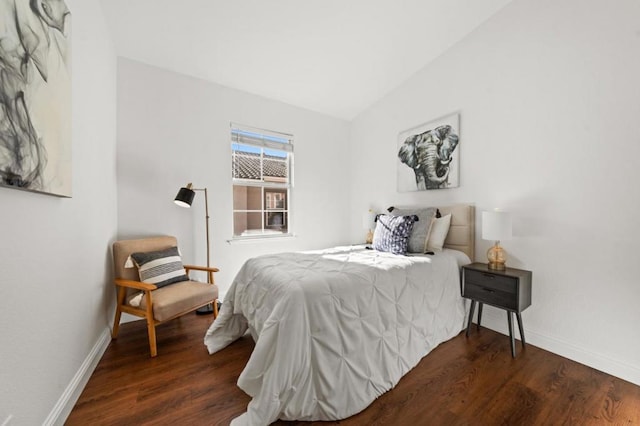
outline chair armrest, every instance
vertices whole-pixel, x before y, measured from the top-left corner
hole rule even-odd
[[[116,285],[124,287],[136,289],[145,291],[149,290],[151,291],[157,289],[157,286],[153,284],[145,283],[137,281],[128,280],[122,279],[115,279]]]
[[[214,267],[208,267],[192,265],[183,265],[186,271],[193,270],[201,271],[214,272],[219,272],[219,269]]]

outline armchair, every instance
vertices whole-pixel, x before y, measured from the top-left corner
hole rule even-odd
[[[203,271],[207,273],[208,283],[193,281],[183,281],[160,287],[156,285],[140,281],[137,267],[129,267],[125,266],[130,255],[134,253],[144,253],[166,249],[177,246],[176,237],[166,236],[140,239],[116,241],[113,245],[113,253],[115,277],[115,283],[117,291],[117,303],[112,334],[112,338],[116,339],[118,334],[121,314],[123,312],[146,319],[151,357],[155,357],[157,353],[155,326],[194,311],[210,303],[213,304],[214,318],[218,316],[217,308],[218,288],[214,282],[214,272],[218,272],[217,268],[188,265],[183,265],[188,277],[191,270]],[[132,302],[133,296],[142,292],[142,297],[139,304]]]

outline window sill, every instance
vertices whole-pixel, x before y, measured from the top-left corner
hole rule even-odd
[[[235,244],[256,243],[273,242],[284,240],[289,240],[294,239],[298,236],[295,234],[283,234],[281,235],[275,235],[271,236],[263,235],[252,236],[236,237],[226,240],[228,244],[232,245]]]

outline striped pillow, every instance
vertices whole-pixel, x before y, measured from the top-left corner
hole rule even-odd
[[[131,257],[138,267],[140,281],[147,283],[154,284],[159,288],[174,283],[184,281],[188,281],[189,279],[183,266],[177,247],[172,247],[167,249],[158,251],[142,253],[132,253]]]

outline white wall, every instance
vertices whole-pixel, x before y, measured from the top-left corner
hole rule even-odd
[[[533,305],[522,314],[529,342],[640,384],[640,340],[638,334],[640,287],[635,269],[640,226],[638,218],[640,169],[640,3],[634,0],[607,1],[603,0],[516,0],[431,64],[356,119],[351,130],[351,236],[355,239],[360,216],[370,205],[380,210],[390,205],[432,205],[474,201],[478,212],[500,206],[515,213],[514,239],[503,244],[511,257],[508,265],[533,270]],[[461,111],[461,188],[414,193],[396,192],[397,133],[455,110]],[[506,332],[506,320],[504,312],[489,308],[482,323]],[[480,240],[481,227],[477,222],[477,259],[481,261],[490,242]]]
[[[12,414],[11,425],[34,425],[43,423],[106,327],[107,310],[113,303],[113,288],[108,286],[111,268],[109,245],[116,235],[116,179],[115,175],[116,123],[116,69],[115,54],[97,0],[66,0],[72,13],[72,102],[73,198],[65,199],[4,188],[0,188],[0,225],[2,242],[0,254],[0,424]]]
[[[195,187],[208,187],[211,221],[211,262],[221,270],[215,277],[223,295],[246,258],[266,253],[325,247],[348,242],[348,223],[344,221],[348,197],[348,122],[332,118],[285,104],[125,59],[118,58],[118,229],[119,239],[160,234],[174,235],[178,238],[185,262],[206,264],[204,196],[198,191],[191,209],[179,208],[172,202],[179,188],[192,181]],[[294,238],[265,242],[226,243],[232,236],[232,206],[230,122],[294,134],[295,173],[292,200]]]

